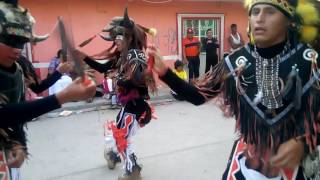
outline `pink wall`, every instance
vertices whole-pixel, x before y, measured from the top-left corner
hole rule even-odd
[[[129,15],[138,23],[147,27],[155,27],[158,31],[158,36],[154,41],[160,48],[163,55],[178,55],[177,30],[177,13],[195,13],[202,14],[211,13],[224,14],[225,18],[225,38],[224,36],[225,45],[224,50],[227,51],[230,49],[226,39],[230,33],[230,25],[234,23],[238,24],[238,30],[244,38],[246,33],[247,20],[246,13],[241,2],[174,2],[163,4],[151,4],[135,0],[126,1],[122,0],[58,0],[42,1],[44,0],[21,0],[21,5],[29,9],[37,21],[35,28],[36,34],[44,34],[52,31],[56,22],[58,16],[63,16],[66,21],[70,23],[74,36],[75,44],[78,44],[87,38],[95,34],[100,32],[103,27],[108,23],[113,16],[122,16],[124,7],[127,4],[129,8]],[[51,39],[39,44],[34,47],[34,61],[49,62],[50,58],[54,56],[59,47],[59,45],[56,40],[59,37],[53,32]],[[90,44],[83,48],[83,51],[91,55],[99,52],[108,47],[108,43],[98,37]],[[46,71],[41,69],[41,75],[45,77]]]

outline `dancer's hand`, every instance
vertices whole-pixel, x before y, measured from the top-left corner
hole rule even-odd
[[[60,104],[63,104],[67,102],[82,100],[85,100],[94,96],[96,91],[96,87],[95,83],[91,80],[90,81],[89,79],[90,83],[82,83],[84,82],[80,79],[82,78],[78,78],[60,92],[56,94],[56,96]]]
[[[273,157],[272,157],[270,161],[273,166],[280,168],[286,168],[293,169],[297,167],[300,163],[303,157],[304,153],[304,143],[299,140],[293,139],[291,139],[281,144],[278,150],[276,155]]]
[[[8,167],[13,168],[20,168],[26,158],[26,153],[24,149],[20,148],[14,148],[10,150],[9,150],[7,162]]]
[[[72,69],[72,65],[68,62],[60,62],[57,68],[57,72],[58,70],[61,74],[70,72]]]
[[[149,46],[147,50],[147,53],[149,56],[153,56],[154,58],[153,70],[161,76],[165,74],[168,68],[164,63],[163,61],[163,57],[160,54],[160,53],[159,49],[154,46]]]

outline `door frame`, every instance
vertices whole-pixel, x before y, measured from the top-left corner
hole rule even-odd
[[[219,47],[221,57],[223,56],[224,48],[224,14],[217,14],[214,13],[210,14],[191,14],[179,13],[180,14],[177,14],[178,38],[178,55],[181,60],[182,58],[182,38],[183,40],[182,34],[183,36],[182,27],[182,20],[188,18],[220,18],[220,40],[220,49]]]

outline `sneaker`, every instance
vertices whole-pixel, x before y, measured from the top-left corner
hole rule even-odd
[[[113,151],[109,151],[105,150],[104,155],[107,162],[108,168],[112,170],[113,169],[116,167],[116,164],[121,162],[121,158],[114,152]]]

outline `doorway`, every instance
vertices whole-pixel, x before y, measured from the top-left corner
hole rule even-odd
[[[220,47],[217,51],[218,56],[219,60],[222,54],[223,55],[224,44],[223,40],[224,36],[224,15],[222,14],[178,14],[177,16],[178,28],[178,48],[179,58],[182,59],[182,40],[186,35],[187,28],[193,28],[195,37],[198,37],[200,42],[206,37],[206,33],[207,29],[211,28],[213,32],[213,36],[217,39],[220,46]],[[200,60],[200,76],[204,74],[205,68],[205,64],[206,54],[205,50],[201,47]]]

